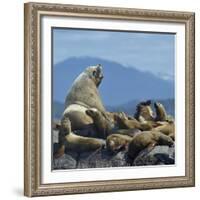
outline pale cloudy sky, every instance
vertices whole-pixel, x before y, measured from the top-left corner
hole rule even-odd
[[[54,64],[69,58],[72,57],[80,57],[85,56],[96,57],[114,61],[129,67],[134,67],[140,70],[145,71],[149,71],[154,74],[164,79],[170,80],[174,80],[175,52],[175,35],[171,34],[155,33],[124,32],[104,31],[89,30],[71,29],[62,29],[54,28],[53,31],[53,47],[54,51],[53,54]]]

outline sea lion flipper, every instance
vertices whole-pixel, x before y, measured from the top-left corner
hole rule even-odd
[[[55,157],[53,158],[58,158],[62,156],[65,152],[65,146],[63,145],[61,145],[59,149],[55,152],[53,156]]]

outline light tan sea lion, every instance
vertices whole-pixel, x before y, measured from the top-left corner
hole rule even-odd
[[[132,140],[133,138],[142,133],[139,129],[121,129],[113,132],[112,134],[107,137],[106,142],[106,147],[109,151],[113,153],[119,151],[117,150],[127,149],[125,150],[129,149],[127,148],[129,144]]]
[[[112,134],[108,136],[106,140],[106,148],[112,153],[114,153],[118,151],[123,149],[127,149],[129,144],[132,140],[133,138],[127,135],[116,134]]]
[[[169,123],[159,126],[153,129],[153,130],[161,132],[166,135],[170,137],[174,140],[175,140],[175,124],[173,122],[169,122]]]
[[[103,147],[104,147],[106,141],[94,138],[79,136],[73,133],[71,129],[71,123],[69,119],[70,118],[63,118],[61,122],[61,126],[59,134],[59,147],[58,151],[54,154],[54,157],[57,158],[63,155],[65,151],[65,149],[71,151],[73,151],[79,153],[85,152],[94,151]]]
[[[100,84],[103,78],[102,68],[101,65],[95,65],[97,66],[92,66],[85,69],[85,71],[80,74],[75,80],[72,85],[72,86],[67,95],[65,102],[65,110],[63,114],[63,116],[67,117],[71,120],[72,130],[76,130],[85,129],[93,123],[93,121],[91,117],[86,114],[86,110],[93,108],[94,108],[100,111],[105,112],[105,108],[104,107],[98,91],[98,87]]]
[[[157,102],[155,102],[154,105],[156,113],[156,117],[155,120],[158,121],[166,121],[167,119],[167,115],[166,111],[164,107],[161,103]]]
[[[147,148],[147,149],[151,149],[156,145],[166,145],[170,146],[174,144],[173,140],[168,136],[167,136],[160,132],[156,131],[145,131],[140,134],[139,134],[135,137],[133,139],[130,143],[128,149],[128,156],[133,159],[135,159],[138,154],[143,150]]]
[[[135,119],[128,119],[128,117],[124,114],[126,113],[116,113],[114,116],[114,118],[117,123],[119,129],[133,129],[135,128],[140,129],[140,123]]]
[[[172,116],[168,115],[164,106],[164,105],[158,102],[156,102],[155,101],[154,106],[156,113],[155,121],[161,121],[159,122],[163,121],[170,122],[174,122],[174,120]]]
[[[138,129],[143,131],[150,130],[153,128],[152,123],[146,121],[142,122],[142,123],[137,120],[136,119],[132,117],[131,119],[126,117],[124,114],[116,114],[115,117],[115,119],[117,123],[119,129]]]
[[[101,111],[105,111],[102,101],[99,94],[98,87],[100,84],[103,78],[102,67],[101,65],[97,65],[95,66],[91,66],[86,68],[84,72],[83,72],[77,77],[73,83],[71,88],[66,98],[65,103],[65,107],[67,107],[72,104],[76,103],[86,105],[91,108],[95,108]]]

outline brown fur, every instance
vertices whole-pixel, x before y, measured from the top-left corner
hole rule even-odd
[[[135,119],[133,119],[129,120],[125,114],[126,113],[121,113],[117,114],[117,112],[114,117],[114,118],[117,123],[119,129],[132,129],[136,128],[139,129],[140,127],[140,123]]]
[[[139,129],[143,131],[150,130],[151,130],[153,126],[152,127],[152,123],[147,122],[141,123],[137,120],[135,118],[129,119],[123,114],[119,114],[117,115],[116,113],[115,118],[115,119],[120,130],[121,129]]]
[[[153,130],[161,132],[166,135],[170,137],[174,140],[175,140],[175,124],[173,123],[168,123],[163,125],[162,125],[155,128]]]
[[[111,132],[114,126],[114,124],[112,118],[109,117],[105,112],[101,112],[95,109],[96,110],[92,109],[90,109],[86,111],[86,114],[90,116],[93,120],[93,122],[97,131],[98,136],[101,138],[106,138]]]
[[[74,134],[71,130],[71,124],[69,119],[67,118],[63,118],[61,122],[61,128],[59,134],[59,144],[60,148],[58,150],[54,155],[55,158],[60,157],[63,153],[64,155],[65,149],[74,151],[78,153],[92,151],[96,150],[103,147],[105,144],[106,143],[102,140],[94,138],[85,137]]]
[[[127,149],[128,145],[132,140],[133,138],[127,135],[116,134],[112,134],[108,136],[106,140],[106,147],[109,151],[113,153],[123,149]]]
[[[126,135],[131,137],[135,137],[137,134],[141,133],[141,130],[137,129],[119,129],[114,131],[113,130],[112,134],[115,134]]]
[[[149,121],[153,121],[154,119],[153,112],[151,106],[151,102],[149,99],[148,101],[139,103],[136,108],[135,118],[140,121],[140,117],[142,117],[144,120]]]
[[[169,137],[160,132],[156,131],[145,131],[135,137],[133,139],[130,143],[128,149],[128,154],[130,158],[135,159],[136,157],[141,151],[150,146],[154,146],[158,144],[159,145],[169,145],[169,146],[173,145],[173,140]]]
[[[156,116],[155,120],[158,121],[166,121],[167,119],[167,115],[166,111],[164,107],[161,103],[157,102],[155,103],[154,104],[155,110],[156,112]]]

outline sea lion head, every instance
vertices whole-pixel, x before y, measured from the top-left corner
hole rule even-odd
[[[156,120],[162,121],[166,121],[167,116],[166,111],[163,105],[164,104],[158,103],[160,102],[156,102],[155,101],[154,106],[156,113]]]
[[[144,102],[140,102],[137,106],[135,116],[135,117],[138,121],[140,118],[141,117],[143,117],[144,120],[150,121],[154,120],[154,115],[153,111],[151,107],[151,100],[148,100]]]
[[[63,119],[61,121],[61,128],[65,133],[66,134],[71,133],[71,123],[68,117],[63,117]]]
[[[97,87],[99,86],[104,76],[103,75],[102,66],[103,65],[99,64],[95,66],[90,66],[86,68],[85,73],[87,73],[87,74],[93,81]]]
[[[168,136],[162,134],[159,138],[159,139],[158,143],[161,145],[165,145],[172,146],[174,145],[174,142],[172,138]]]
[[[119,152],[118,151],[123,149],[124,145],[120,139],[120,138],[113,136],[111,138],[111,135],[108,139],[107,137],[106,143],[106,147],[108,151],[108,152],[113,153]]]

